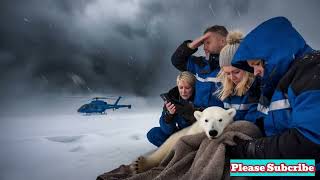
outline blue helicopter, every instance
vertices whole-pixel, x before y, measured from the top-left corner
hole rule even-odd
[[[85,104],[80,107],[80,108],[76,111],[80,113],[91,114],[97,113],[101,114],[105,114],[107,109],[113,109],[113,110],[121,108],[126,108],[131,109],[131,105],[118,105],[118,103],[122,97],[120,95],[116,100],[114,104],[109,104],[105,101],[101,100],[102,99],[113,99],[115,98],[97,97],[93,98],[91,102],[89,104]]]

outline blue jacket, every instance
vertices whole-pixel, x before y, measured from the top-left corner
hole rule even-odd
[[[191,125],[186,119],[179,115],[178,114],[173,116],[170,122],[166,122],[166,119],[168,115],[166,111],[167,110],[164,110],[159,120],[160,127],[163,133],[167,135],[170,135],[177,131],[182,129]]]
[[[246,60],[253,60],[260,59],[264,60],[264,76],[262,79],[262,95],[257,109],[265,114],[264,125],[266,136],[278,135],[290,129],[296,129],[305,137],[316,144],[320,144],[320,119],[318,115],[320,111],[320,89],[319,80],[315,76],[319,75],[320,58],[315,55],[313,49],[308,46],[300,34],[293,28],[291,23],[285,17],[276,17],[263,23],[249,33],[241,43],[233,59],[232,64],[237,67],[241,68],[246,64]]]
[[[218,55],[210,55],[210,59],[206,61],[205,57],[198,57],[191,55],[197,51],[197,49],[190,49],[187,45],[190,41],[186,41],[179,46],[172,56],[172,63],[175,67],[181,71],[188,71],[194,74],[196,78],[195,93],[194,103],[195,107],[200,108],[204,108],[212,106],[218,106],[223,107],[223,103],[213,94],[221,85],[216,77],[220,69],[219,64]]]
[[[235,96],[230,96],[223,101],[225,109],[234,108],[236,109],[236,114],[234,118],[235,122],[237,120],[246,120],[251,122],[256,123],[256,120],[262,117],[262,115],[257,109],[258,104],[259,100],[259,89],[259,85],[256,79],[253,84],[251,86],[246,94],[242,96],[238,96],[234,95]]]

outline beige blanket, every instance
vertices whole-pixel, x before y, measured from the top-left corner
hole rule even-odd
[[[229,172],[229,159],[226,155],[226,144],[231,145],[235,145],[232,139],[236,136],[241,139],[248,140],[252,138],[257,138],[262,136],[258,127],[247,121],[235,121],[226,128],[221,136],[216,139],[208,139],[204,133],[182,137],[177,143],[170,154],[161,162],[159,166],[145,172],[139,174],[133,175],[128,166],[122,166],[112,171],[99,176],[97,179],[101,180],[110,179],[146,180],[152,179],[155,180],[161,180],[180,179],[189,180],[200,179],[205,180],[210,179],[214,180],[219,179],[230,179]]]

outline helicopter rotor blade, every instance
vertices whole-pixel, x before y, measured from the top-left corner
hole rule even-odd
[[[119,97],[123,99],[125,97],[121,96],[108,96],[104,97],[95,97],[91,99],[108,99],[115,100],[119,99]]]
[[[107,99],[116,100],[118,98],[114,98],[104,97],[95,97],[91,99]]]
[[[94,97],[90,96],[92,97],[88,96],[66,96],[68,97],[64,97],[62,98],[73,99],[93,99],[91,100],[105,99],[116,100],[120,97],[123,99],[125,97],[121,96],[101,96]]]

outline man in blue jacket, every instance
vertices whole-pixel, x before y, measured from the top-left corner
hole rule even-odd
[[[227,29],[223,26],[214,25],[205,30],[204,35],[194,40],[195,41],[188,40],[182,43],[177,49],[172,56],[172,63],[178,70],[183,71],[188,71],[194,74],[197,80],[196,82],[195,91],[194,106],[197,108],[203,109],[210,106],[218,106],[223,107],[223,103],[213,94],[218,88],[220,83],[216,77],[220,69],[219,66],[219,54],[221,50],[226,44],[226,37],[228,33]],[[204,45],[204,50],[207,57],[200,56],[198,57],[193,55],[201,45]]]
[[[258,159],[271,158],[286,158],[315,159],[319,164],[320,156],[320,118],[318,114],[320,111],[320,53],[310,48],[300,34],[293,28],[291,23],[285,17],[275,17],[261,24],[248,34],[241,43],[232,61],[232,65],[241,68],[248,63],[254,70],[254,75],[262,77],[261,95],[258,110],[265,114],[264,121],[264,125],[266,137],[250,141],[240,141],[237,146],[230,148],[231,156],[238,158],[254,158]]]

